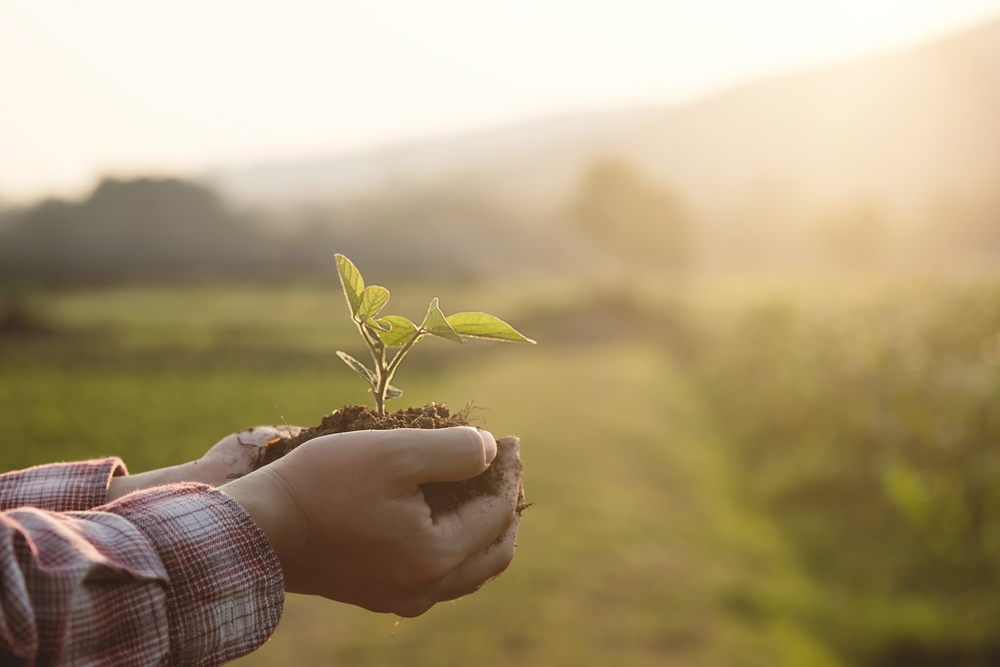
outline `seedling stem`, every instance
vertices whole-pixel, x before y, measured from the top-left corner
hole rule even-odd
[[[385,416],[385,401],[402,396],[402,392],[390,384],[402,360],[416,342],[426,335],[434,335],[464,345],[464,338],[476,338],[508,342],[520,342],[535,343],[498,318],[481,312],[467,312],[445,317],[439,307],[437,298],[432,299],[423,322],[418,326],[405,317],[395,316],[376,317],[389,300],[389,290],[375,285],[366,287],[360,273],[351,261],[338,253],[336,257],[340,279],[352,318],[368,348],[373,362],[374,372],[343,351],[336,354],[369,384],[374,395],[377,414],[381,417]],[[398,349],[389,361],[387,351],[390,347]]]

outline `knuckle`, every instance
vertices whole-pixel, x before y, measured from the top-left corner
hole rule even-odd
[[[508,546],[505,546],[503,550],[502,559],[496,572],[497,575],[507,570],[514,558],[516,548],[512,541]]]
[[[489,580],[485,580],[477,582],[469,583],[464,587],[454,591],[448,596],[453,599],[457,599],[474,593],[481,589]]]
[[[493,567],[494,573],[490,576],[496,576],[503,572],[509,567],[513,560],[516,552],[516,531],[509,530],[499,537],[487,550],[493,560]]]
[[[394,613],[395,608],[393,604],[379,601],[375,602],[360,603],[360,606],[374,613],[387,614]]]
[[[434,604],[434,602],[424,598],[417,598],[399,602],[394,605],[393,611],[396,615],[407,618],[411,618],[419,616],[428,611]]]
[[[421,589],[431,587],[439,583],[447,577],[452,569],[442,559],[436,558],[426,558],[414,562],[409,573],[409,584],[414,588]]]

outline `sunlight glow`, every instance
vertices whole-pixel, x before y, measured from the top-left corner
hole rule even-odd
[[[1000,14],[1000,0],[765,0],[753,3],[723,0],[690,3],[643,0],[584,2],[565,0],[509,0],[503,3],[469,3],[456,0],[343,2],[192,0],[158,3],[100,0],[84,3],[62,0],[0,1],[0,198],[23,200],[52,192],[77,193],[101,173],[198,172],[209,166],[361,150],[386,143],[474,129],[544,114],[689,100],[740,81],[891,51],[955,31]]]

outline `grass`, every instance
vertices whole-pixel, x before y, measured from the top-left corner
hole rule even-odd
[[[825,640],[855,665],[995,665],[1000,651],[994,630],[1000,620],[997,585],[1000,580],[1000,474],[996,444],[1000,438],[1000,380],[995,349],[1000,323],[1000,291],[993,280],[940,281],[936,283],[871,284],[866,292],[855,282],[837,289],[807,290],[732,304],[705,317],[700,354],[685,367],[720,420],[719,429],[738,465],[750,471],[742,480],[748,500],[777,524],[823,596],[819,617]]]
[[[475,400],[489,429],[521,436],[530,501],[512,569],[476,594],[401,623],[391,638],[394,619],[323,600],[290,595],[283,621],[272,640],[243,664],[479,665],[995,665],[1000,583],[1000,287],[991,279],[896,283],[884,276],[844,281],[690,280],[681,289],[647,281],[640,286],[559,283],[521,291],[511,285],[417,286],[394,293],[388,310],[419,319],[428,293],[440,296],[449,313],[476,307],[496,313],[539,342],[538,347],[452,344],[430,340],[408,358],[395,383],[407,393],[400,405]],[[42,462],[118,454],[134,472],[191,459],[228,432],[258,423],[314,423],[320,415],[349,401],[368,402],[362,383],[332,355],[336,348],[363,355],[336,288],[192,286],[37,293],[29,304],[49,326],[36,336],[0,335],[0,420],[8,443],[0,452],[0,468],[11,469]]]
[[[367,665],[556,665],[840,665],[809,626],[818,593],[797,566],[794,551],[767,515],[750,505],[742,492],[741,471],[695,386],[654,339],[643,342],[602,341],[603,336],[582,336],[564,345],[551,335],[536,348],[485,345],[451,349],[429,342],[398,376],[406,404],[445,400],[457,406],[475,398],[488,427],[498,435],[514,433],[522,437],[528,497],[539,504],[527,511],[519,538],[519,554],[510,570],[472,597],[439,605],[420,618],[404,620],[390,638],[394,618],[319,599],[290,595],[283,620],[272,640],[242,664]],[[314,423],[319,415],[346,402],[367,400],[361,383],[328,352],[352,340],[329,317],[343,318],[340,300],[310,288],[185,287],[42,294],[35,303],[57,331],[49,336],[0,340],[0,418],[9,444],[0,454],[0,467],[7,469],[56,460],[119,454],[134,472],[194,458],[224,434],[257,423]],[[507,290],[478,290],[474,305],[504,316],[512,307]],[[453,311],[465,309],[462,290],[438,292]],[[403,314],[426,307],[403,295],[393,295]],[[526,311],[540,307],[543,297],[535,293]],[[531,335],[532,325],[507,318]]]
[[[497,435],[512,432],[521,435],[528,497],[539,504],[526,512],[519,538],[519,552],[511,569],[472,597],[435,607],[423,617],[403,620],[391,638],[392,619],[314,599],[290,596],[284,623],[266,646],[241,664],[490,665],[664,665],[830,665],[837,664],[796,621],[796,612],[809,603],[808,586],[797,576],[779,537],[764,517],[747,511],[733,492],[732,475],[722,450],[705,428],[690,390],[667,373],[664,365],[649,363],[651,350],[606,348],[541,353],[534,358],[507,349],[461,376],[442,377],[442,393],[453,394],[472,380],[485,389],[475,398],[495,411],[486,416]]]

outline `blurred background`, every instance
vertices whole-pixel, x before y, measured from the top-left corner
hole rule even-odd
[[[1000,0],[760,0],[463,3],[446,0],[368,3],[0,0],[0,410],[2,471],[50,461],[117,455],[135,472],[195,458],[224,434],[259,423],[313,424],[331,409],[371,399],[333,351],[363,352],[339,290],[333,254],[348,254],[368,280],[393,291],[387,312],[419,319],[434,295],[446,313],[485,309],[538,341],[535,347],[424,342],[396,377],[406,404],[476,402],[479,422],[498,435],[520,435],[529,500],[512,569],[478,593],[392,627],[396,619],[321,600],[290,595],[279,630],[245,665],[1000,665]]]

